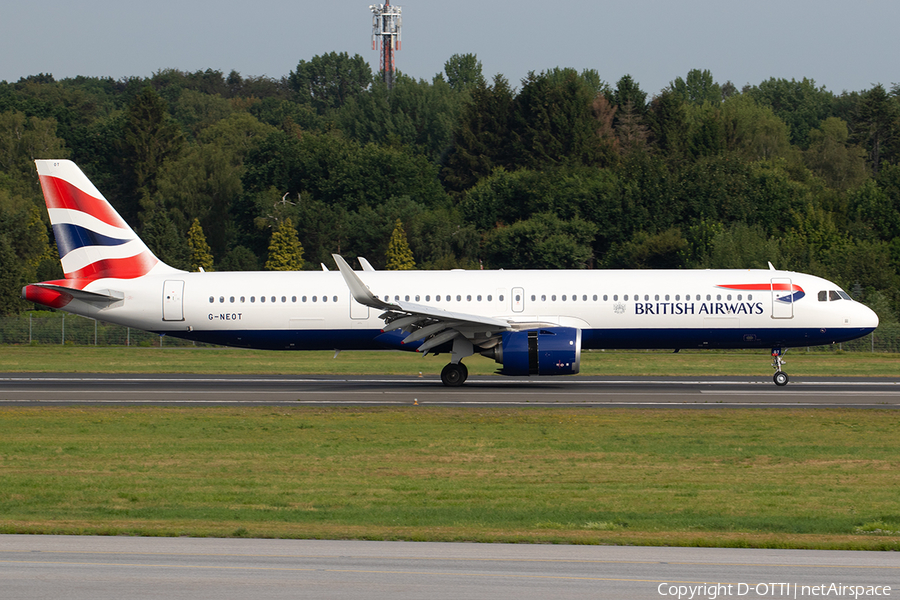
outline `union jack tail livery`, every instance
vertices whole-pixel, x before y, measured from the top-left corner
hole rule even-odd
[[[157,259],[149,249],[76,165],[69,160],[37,160],[36,165],[58,249],[65,279],[25,287],[22,294],[26,299],[60,308],[68,304],[74,291],[83,290],[88,284],[101,279],[135,279],[151,273],[178,272]],[[82,292],[81,296],[88,296],[89,292]]]

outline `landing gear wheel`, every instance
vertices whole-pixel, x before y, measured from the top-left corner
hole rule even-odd
[[[468,376],[468,371],[466,366],[462,363],[450,363],[444,367],[441,374],[441,378],[444,385],[450,387],[457,387],[462,385],[466,380]]]
[[[777,371],[774,375],[773,379],[775,384],[780,387],[786,386],[789,380],[789,378],[787,374],[781,371]]]

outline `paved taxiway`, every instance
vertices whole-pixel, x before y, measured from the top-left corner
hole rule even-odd
[[[900,408],[900,379],[870,378],[849,379],[827,378],[796,378],[784,388],[775,387],[770,378],[629,378],[595,377],[539,378],[472,377],[461,388],[447,388],[435,377],[312,376],[129,375],[81,374],[18,374],[0,374],[0,405],[83,404],[232,405],[405,405],[410,404],[452,406],[564,406],[721,407],[825,407]]]
[[[718,549],[345,541],[158,538],[1,535],[0,546],[0,599],[65,598],[69,600],[143,598],[228,600],[234,598],[365,598],[369,600],[486,598],[524,600],[605,598],[628,599],[675,598],[680,586],[720,584],[719,598],[794,598],[814,596],[801,586],[841,585],[879,588],[879,597],[900,594],[900,563],[894,553],[739,549]],[[710,587],[693,597],[710,598]],[[831,593],[832,597],[850,597],[854,595]]]

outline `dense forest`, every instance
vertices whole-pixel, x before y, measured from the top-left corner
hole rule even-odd
[[[836,94],[810,80],[771,79],[742,88],[716,82],[709,71],[693,70],[652,96],[628,75],[609,83],[596,72],[561,68],[529,75],[515,87],[501,75],[485,78],[476,55],[454,55],[430,82],[399,75],[389,91],[360,55],[332,53],[303,60],[284,78],[244,77],[237,72],[160,70],[150,78],[55,78],[47,73],[0,84],[0,314],[30,308],[17,297],[23,284],[62,276],[33,163],[34,158],[72,158],[164,262],[185,269],[321,268],[333,252],[367,258],[377,269],[389,266],[388,245],[404,232],[415,268],[765,268],[768,260],[779,268],[815,273],[835,281],[877,311],[884,323],[896,323],[900,300],[900,85]],[[296,252],[290,261],[274,255],[283,246]]]

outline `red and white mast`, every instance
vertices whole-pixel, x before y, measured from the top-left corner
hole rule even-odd
[[[394,50],[399,51],[401,46],[401,8],[397,6],[391,6],[388,0],[382,5],[369,5],[373,15],[373,31],[372,38],[373,50],[377,50],[379,38],[381,42],[380,68],[388,89],[393,88],[395,67],[394,60]]]

